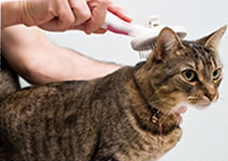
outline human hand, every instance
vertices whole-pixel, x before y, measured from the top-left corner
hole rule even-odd
[[[18,1],[19,8],[22,8],[19,11],[20,19],[21,23],[26,24],[24,25],[31,26],[36,25],[43,29],[51,31],[63,31],[71,29],[79,29],[84,31],[88,34],[101,31],[100,28],[104,21],[107,10],[115,14],[124,20],[130,22],[131,19],[125,12],[121,7],[114,2],[110,0],[29,0],[25,1]]]
[[[22,23],[28,26],[32,26],[34,25],[38,26],[43,29],[53,31],[62,31],[70,29],[73,26],[79,25],[87,21],[91,16],[91,12],[89,7],[87,4],[86,0],[27,0],[25,1],[18,1],[20,19],[21,23]]]
[[[98,5],[100,4],[96,2],[98,1],[91,0],[87,0],[88,4],[91,9],[91,17],[87,22],[80,25],[74,27],[74,29],[77,29],[85,31],[88,34],[95,32],[98,33],[103,33],[107,30],[100,28],[104,22],[105,16],[107,11],[111,12],[112,13],[123,20],[127,22],[131,22],[132,20],[131,16],[129,16],[125,10],[119,5],[113,1],[111,0],[99,0],[106,3],[103,7]]]

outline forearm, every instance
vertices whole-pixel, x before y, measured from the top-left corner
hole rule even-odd
[[[79,54],[74,51],[67,49],[58,47],[50,43],[44,35],[40,31],[35,28],[29,28],[19,25],[2,30],[2,50],[4,55],[14,70],[28,81],[33,84],[42,84],[51,82],[55,82],[67,80],[88,80],[104,76],[120,68],[119,66],[113,64],[103,63],[96,61],[90,59]]]
[[[114,64],[102,63],[91,59],[81,55],[76,52],[69,49],[61,48],[56,46],[50,45],[52,46],[47,46],[42,49],[39,53],[37,53],[36,59],[32,65],[30,65],[29,70],[25,76],[31,83],[36,84],[43,84],[52,82],[56,82],[70,80],[89,80],[104,76],[115,71],[120,67]]]
[[[46,60],[47,68],[41,73],[45,73],[50,72],[50,75],[52,75],[52,78],[48,78],[50,79],[50,81],[56,80],[56,81],[63,80],[89,80],[104,76],[111,73],[120,68],[121,67],[114,64],[113,64],[96,61],[82,55],[72,50],[63,48],[59,48],[55,46],[54,45],[54,49],[50,49],[50,52],[54,52],[52,57],[51,54],[50,54],[45,57],[42,57],[42,62]],[[50,67],[50,62],[48,61],[48,57],[52,58],[52,62]],[[58,78],[58,80],[55,79]]]

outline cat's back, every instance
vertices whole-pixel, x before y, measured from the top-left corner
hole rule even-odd
[[[8,147],[13,141],[13,143],[15,154],[11,151],[8,153],[12,156],[16,157],[22,157],[21,160],[33,160],[36,158],[48,160],[89,160],[92,156],[93,152],[98,141],[97,134],[99,130],[101,118],[101,112],[104,118],[107,112],[108,114],[109,109],[116,110],[110,107],[114,101],[115,93],[119,93],[121,81],[124,82],[126,79],[126,73],[129,73],[129,69],[123,69],[104,78],[90,81],[72,81],[60,83],[56,83],[34,87],[26,88],[11,94],[4,98],[1,102],[1,127],[2,131],[1,134],[4,140],[7,140],[2,147]],[[113,98],[111,100],[107,98]]]
[[[60,110],[68,110],[72,101],[73,104],[73,97],[77,98],[77,104],[81,103],[89,90],[89,83],[85,81],[68,81],[70,82],[56,83],[51,84],[25,88],[21,90],[8,95],[1,100],[1,111],[2,121],[6,121],[6,127],[8,124],[11,128],[13,123],[16,125],[24,121],[31,121],[32,118],[37,118],[39,117],[44,119],[49,118],[56,117],[55,115],[61,113]]]
[[[17,75],[10,67],[6,60],[1,53],[0,57],[1,61],[0,64],[1,62],[1,68],[0,73],[1,71],[0,80],[0,93],[1,97],[0,99],[1,99],[5,96],[16,91],[20,89],[20,87],[19,80]],[[1,47],[0,49],[1,51]]]
[[[44,116],[50,113],[62,113],[58,111],[64,108],[64,112],[68,112],[72,109],[76,109],[79,111],[81,107],[86,108],[90,108],[84,106],[92,106],[89,104],[98,100],[106,101],[104,99],[115,95],[113,94],[121,91],[121,84],[125,83],[128,74],[131,69],[126,67],[112,74],[105,77],[89,81],[69,81],[57,83],[53,83],[49,84],[32,87],[28,87],[10,94],[1,100],[1,113],[6,119],[11,114],[12,119],[16,120],[15,117],[19,119],[30,116],[35,115],[34,117],[39,116],[34,113],[40,113],[40,116]],[[24,117],[20,116],[24,114]]]
[[[82,144],[83,134],[86,136],[87,130],[86,132],[84,127],[96,122],[94,120],[88,121],[86,116],[89,113],[83,110],[83,105],[88,95],[90,83],[83,81],[73,81],[71,82],[58,83],[24,89],[11,94],[4,98],[1,102],[1,139],[6,141],[2,145],[4,149],[11,145],[10,152],[6,149],[1,150],[6,154],[9,153],[13,158],[9,159],[33,160],[37,159],[54,160],[58,159],[61,160],[67,160],[65,159],[75,160],[77,156],[71,154],[80,154],[80,149],[73,146]],[[87,142],[93,145],[94,138],[91,136]],[[80,156],[86,156],[85,154]]]
[[[34,103],[39,103],[43,102],[43,105],[48,102],[53,105],[58,102],[62,102],[66,97],[67,96],[76,95],[81,92],[86,90],[86,86],[88,86],[88,82],[84,81],[68,81],[70,82],[56,83],[55,83],[33,87],[27,87],[23,89],[10,94],[3,98],[1,102],[2,106],[7,107],[11,110],[15,110],[19,107],[25,106],[29,104],[31,105]],[[14,107],[10,107],[10,104],[14,105],[12,106]],[[3,105],[7,104],[6,105],[6,106]]]

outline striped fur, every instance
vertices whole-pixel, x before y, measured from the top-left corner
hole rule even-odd
[[[210,42],[206,41],[203,45],[201,42],[181,42],[172,30],[165,28],[161,33],[157,41],[156,49],[151,54],[148,60],[140,63],[134,67],[124,67],[116,72],[105,77],[90,81],[74,81],[50,84],[20,90],[7,96],[1,100],[1,160],[43,161],[139,161],[156,160],[163,155],[174,146],[180,139],[182,131],[179,126],[178,117],[173,109],[182,103],[197,104],[197,98],[199,102],[206,98],[212,97],[211,90],[217,91],[221,78],[215,81],[211,81],[211,74],[216,69],[221,67],[218,56]],[[182,78],[183,70],[190,69],[197,72],[199,80],[193,82],[187,82]],[[214,42],[210,38],[221,32],[225,33],[222,28],[206,39]],[[156,122],[151,121],[153,115],[160,121]],[[195,96],[195,102],[188,98]]]

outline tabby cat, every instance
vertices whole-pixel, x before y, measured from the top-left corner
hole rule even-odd
[[[216,50],[218,44],[226,29],[226,26],[208,36],[196,41],[188,41],[180,40],[176,34],[169,28],[164,28],[161,32],[157,39],[156,47],[145,62],[141,62],[134,67],[124,67],[113,73],[105,77],[89,81],[72,81],[50,84],[23,89],[3,97],[1,101],[1,160],[28,161],[141,161],[156,160],[177,144],[180,139],[182,133],[179,123],[179,117],[177,113],[178,107],[184,104],[189,104],[200,107],[206,107],[218,99],[218,87],[222,79],[222,67]]]
[[[1,62],[0,61],[1,65],[1,72],[0,87],[1,95],[0,99],[2,98],[6,95],[14,92],[20,89],[21,88],[20,86],[18,77],[16,73],[12,70],[7,62],[1,54],[0,58]],[[0,49],[1,51],[1,47]]]

